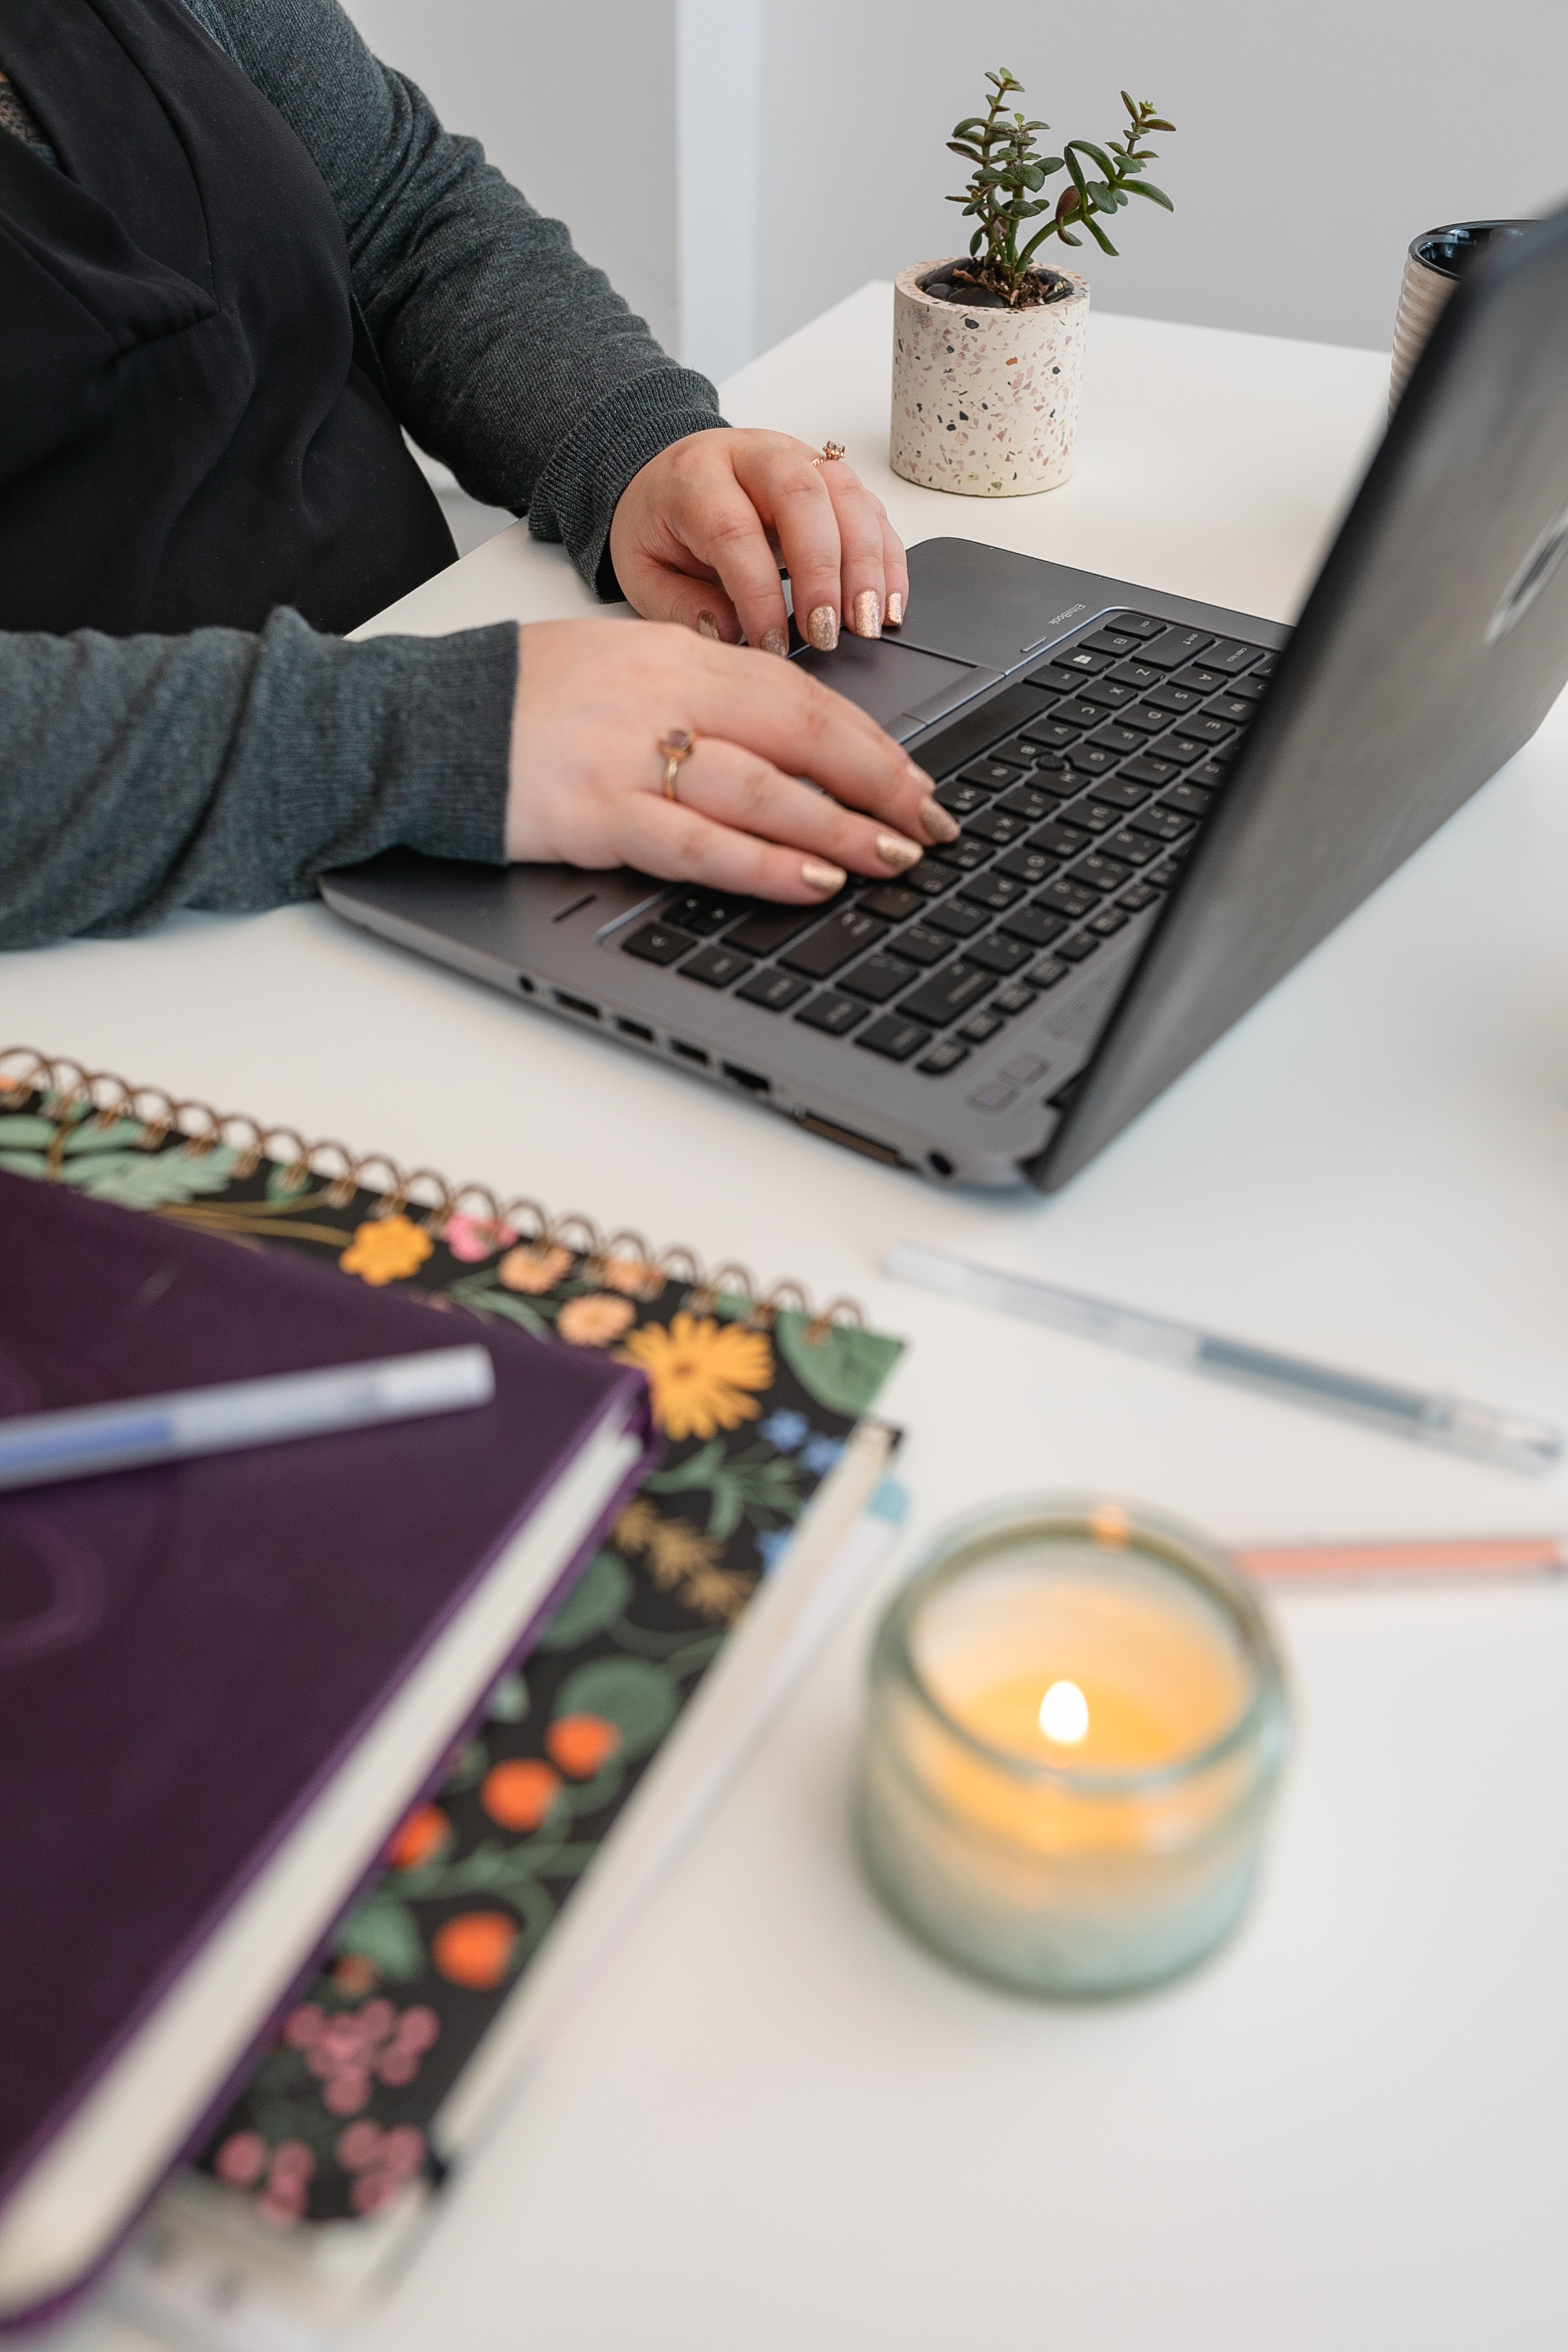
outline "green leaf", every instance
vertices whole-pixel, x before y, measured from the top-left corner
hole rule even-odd
[[[1071,146],[1082,153],[1088,155],[1104,178],[1109,179],[1114,176],[1114,168],[1104,150],[1091,142],[1080,140],[1071,142]]]
[[[268,1172],[266,1188],[266,1197],[268,1202],[281,1202],[297,1198],[309,1188],[311,1181],[310,1171],[308,1167],[296,1172],[284,1163],[274,1161],[268,1163]]]
[[[474,1311],[512,1321],[539,1338],[552,1338],[552,1322],[549,1314],[504,1289],[485,1287],[482,1281],[472,1283],[460,1283],[453,1286],[449,1294],[459,1304]]]
[[[966,119],[954,125],[952,136],[955,140],[972,137],[985,130],[985,117],[974,116]]]
[[[45,1153],[0,1150],[0,1169],[9,1173],[37,1180],[46,1179],[47,1172],[47,1161]]]
[[[63,1181],[94,1197],[129,1207],[145,1209],[186,1202],[200,1195],[222,1192],[229,1183],[238,1154],[232,1146],[217,1146],[203,1155],[188,1159],[178,1150],[153,1154],[132,1150],[83,1155],[62,1169]]]
[[[1051,176],[1064,168],[1064,159],[1058,156],[1041,159],[1039,168],[1044,177]]]
[[[1137,194],[1156,203],[1173,214],[1174,208],[1171,199],[1160,189],[1148,181],[1137,181],[1129,184],[1128,194]]]
[[[123,1150],[141,1143],[146,1131],[142,1122],[130,1119],[121,1119],[105,1128],[89,1125],[79,1126],[68,1134],[64,1144],[64,1151],[67,1155],[111,1150]]]
[[[412,1911],[402,1900],[380,1888],[349,1915],[333,1938],[333,1948],[340,1953],[354,1953],[370,1959],[384,1978],[405,1981],[420,1977],[426,1968],[425,1947]]]
[[[653,1475],[643,1482],[646,1491],[662,1493],[680,1492],[708,1486],[722,1466],[725,1450],[725,1440],[716,1436],[683,1462]]]
[[[525,1676],[520,1671],[504,1675],[491,1690],[487,1704],[487,1720],[515,1723],[525,1719],[530,1706],[530,1696]]]
[[[1143,129],[1173,133],[1176,131],[1176,126],[1172,122],[1162,118],[1148,117],[1142,126]]]
[[[903,1341],[837,1323],[816,1344],[806,1338],[807,1318],[797,1312],[780,1314],[774,1328],[774,1340],[781,1356],[805,1392],[828,1410],[856,1419],[868,1410],[902,1350]]]
[[[679,1685],[664,1666],[632,1658],[617,1657],[593,1661],[568,1677],[556,1696],[556,1717],[579,1713],[595,1714],[615,1724],[622,1735],[622,1757],[634,1759],[650,1752],[678,1714],[680,1699]]]
[[[35,1149],[47,1152],[56,1139],[58,1130],[54,1122],[41,1116],[17,1114],[0,1117],[0,1149]]]
[[[1103,251],[1113,257],[1117,257],[1118,251],[1092,215],[1086,215],[1084,225]]]
[[[600,1549],[552,1616],[539,1640],[539,1649],[548,1652],[567,1650],[613,1624],[622,1612],[634,1590],[631,1573],[620,1557],[612,1549]]]

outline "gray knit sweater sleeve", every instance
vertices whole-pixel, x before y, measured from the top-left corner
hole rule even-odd
[[[142,929],[174,908],[255,909],[310,896],[321,871],[401,844],[436,855],[500,862],[518,636],[510,625],[438,639],[387,638],[345,645],[280,612],[258,635],[211,628],[176,638],[0,634],[0,949],[30,947],[72,932],[110,936]],[[288,119],[322,172],[344,227],[358,298],[402,421],[478,498],[526,512],[536,535],[562,540],[600,593],[615,593],[605,551],[616,502],[633,473],[674,439],[721,422],[710,385],[669,360],[600,275],[485,162],[476,143],[446,134],[421,93],[372,57],[334,0],[184,0],[191,11]]]

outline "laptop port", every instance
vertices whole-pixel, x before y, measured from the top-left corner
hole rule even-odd
[[[645,1024],[625,1017],[617,1017],[615,1025],[619,1034],[651,1045],[655,1041],[655,1034],[652,1029]]]
[[[760,1095],[771,1092],[771,1083],[765,1076],[731,1062],[726,1062],[721,1065],[724,1075],[742,1088],[752,1093]]]
[[[900,1167],[908,1164],[900,1151],[890,1146],[811,1113],[802,1112],[796,1115],[798,1121],[806,1130],[887,1165]]]
[[[520,992],[526,995],[532,995],[535,992],[535,982],[526,974],[519,973],[516,977]]]
[[[954,1164],[945,1154],[939,1151],[932,1151],[927,1154],[927,1166],[933,1174],[942,1179],[951,1178],[954,1172]]]
[[[705,1050],[678,1040],[671,1040],[671,1050],[677,1056],[705,1068],[710,1066],[710,1056]]]
[[[597,1021],[602,1017],[600,1008],[592,1002],[556,989],[553,992],[555,1003],[562,1008]]]

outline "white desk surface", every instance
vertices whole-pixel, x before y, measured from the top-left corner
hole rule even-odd
[[[1563,1825],[1568,1777],[1568,1587],[1301,1596],[1280,1607],[1301,1733],[1262,1899],[1238,1939],[1204,1973],[1152,1999],[1095,2011],[1027,2006],[949,1975],[899,1937],[862,1890],[846,1838],[845,1792],[870,1605],[840,1638],[461,2188],[362,2352],[480,2344],[654,2352],[948,2352],[958,2342],[1077,2352],[1561,2349],[1568,2326],[1562,2212],[1568,2177],[1568,1925]],[[1502,775],[1062,1197],[952,1198],[345,929],[321,909],[173,923],[153,939],[11,956],[0,974],[5,1036],[623,1223],[858,1297],[914,1343],[887,1402],[909,1429],[910,1544],[978,1499],[1025,1487],[1094,1487],[1149,1499],[1225,1537],[1568,1526],[1568,1475],[1531,1486],[900,1289],[879,1271],[887,1241],[907,1234],[1351,1365],[1568,1420],[1568,703]],[[843,438],[908,539],[962,532],[1273,616],[1290,617],[1382,415],[1387,368],[1377,355],[1103,316],[1092,327],[1078,476],[1039,499],[973,502],[910,488],[885,467],[889,289],[868,287],[727,386],[730,417]],[[587,607],[564,560],[518,528],[408,599],[397,624],[427,629]],[[131,2345],[130,2333],[90,2315],[68,2332],[78,2352]]]

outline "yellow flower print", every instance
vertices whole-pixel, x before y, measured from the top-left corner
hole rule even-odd
[[[640,1261],[623,1257],[605,1260],[600,1271],[600,1279],[610,1288],[629,1297],[639,1297],[647,1291],[661,1289],[664,1278],[654,1266]]]
[[[511,1291],[539,1296],[550,1290],[568,1273],[574,1262],[572,1254],[560,1246],[542,1250],[531,1244],[522,1244],[509,1251],[501,1259],[496,1270],[500,1283]]]
[[[360,1223],[350,1246],[340,1255],[340,1267],[379,1287],[414,1274],[433,1253],[433,1241],[424,1227],[400,1213]]]
[[[628,1300],[599,1293],[572,1298],[563,1305],[556,1319],[558,1336],[574,1345],[604,1348],[620,1337],[635,1318],[635,1309]]]
[[[655,1423],[677,1442],[693,1436],[705,1441],[757,1415],[761,1408],[751,1391],[766,1391],[774,1379],[772,1349],[766,1336],[736,1324],[722,1324],[681,1311],[674,1317],[668,1329],[648,1324],[629,1336],[619,1360],[638,1365],[648,1380]]]

